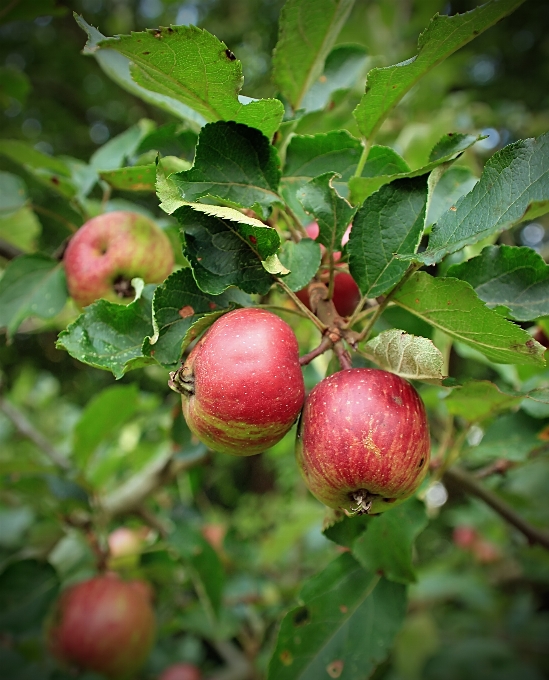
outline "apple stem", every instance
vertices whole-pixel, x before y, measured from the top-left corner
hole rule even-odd
[[[169,377],[168,386],[174,391],[188,397],[192,396],[195,392],[194,385],[194,377],[191,375],[185,375],[183,366],[176,371],[170,372]]]
[[[356,507],[351,507],[351,513],[354,515],[358,515],[369,514],[375,495],[371,494],[365,489],[360,489],[350,494],[352,500],[356,503]]]

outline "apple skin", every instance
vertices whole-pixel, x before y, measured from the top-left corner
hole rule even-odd
[[[115,302],[131,301],[134,293],[130,283],[132,278],[139,277],[147,283],[160,283],[172,272],[174,261],[173,251],[168,237],[156,224],[143,215],[127,211],[116,211],[102,214],[87,221],[70,240],[64,255],[64,263],[69,293],[79,307],[85,307],[100,297]]]
[[[159,676],[159,680],[201,680],[202,675],[198,667],[189,663],[178,663],[172,665],[163,671],[163,673]]]
[[[183,414],[190,429],[199,439],[214,451],[240,456],[254,455],[276,444],[289,430],[299,415],[304,399],[304,382],[299,361],[299,350],[297,340],[291,327],[272,312],[256,308],[244,308],[227,313],[215,321],[191,352],[181,371],[182,380],[193,385],[193,394],[182,394]]]
[[[74,585],[64,591],[57,602],[47,629],[48,646],[53,655],[64,664],[85,670],[95,671],[115,680],[130,677],[145,663],[153,643],[155,632],[155,620],[151,602],[151,591],[148,585],[140,581],[125,582],[111,572]]]
[[[353,512],[359,505],[353,496],[355,492],[366,491],[371,504],[369,508],[362,508],[360,512],[380,513],[407,499],[415,492],[426,474],[430,455],[430,440],[425,408],[417,392],[408,382],[394,374],[379,369],[351,368],[331,375],[315,386],[306,399],[298,431],[296,450],[297,462],[307,486],[315,497],[329,507]]]

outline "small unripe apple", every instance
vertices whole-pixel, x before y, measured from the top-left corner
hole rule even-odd
[[[226,313],[215,322],[192,350],[182,369],[172,375],[171,386],[182,392],[183,414],[191,431],[204,443],[214,451],[243,456],[256,454],[276,444],[289,430],[298,416],[304,402],[304,383],[299,360],[299,348],[294,332],[288,324],[271,312],[257,308],[245,308]]]
[[[357,284],[351,275],[345,271],[336,271],[341,268],[341,265],[336,265],[336,270],[334,277],[334,287],[332,300],[338,314],[343,317],[350,316],[354,311],[361,299],[361,294]],[[297,297],[304,303],[307,308],[311,309],[308,286],[296,292]],[[319,228],[317,222],[313,222],[305,227],[308,236],[314,240],[319,236]],[[342,246],[348,241],[349,235],[352,225],[349,225],[342,239]],[[336,263],[341,257],[341,252],[335,250],[332,257]],[[327,272],[323,272],[322,279],[325,283],[328,283],[329,276]],[[323,256],[325,252],[325,248],[321,245]]]
[[[201,680],[202,676],[199,668],[192,664],[188,663],[178,663],[172,665],[163,671],[158,680]]]
[[[316,385],[306,399],[298,431],[296,450],[297,460],[306,484],[315,497],[327,506],[357,514],[382,512],[405,500],[415,492],[426,474],[430,455],[430,440],[425,408],[417,392],[408,382],[396,375],[382,370],[365,368],[356,368],[336,372]]]
[[[130,301],[134,295],[131,280],[137,277],[148,283],[160,283],[172,272],[174,261],[173,251],[168,236],[153,222],[141,214],[125,211],[116,211],[102,214],[87,221],[70,240],[64,255],[64,263],[69,294],[81,308],[102,297],[114,302]]]
[[[140,581],[125,582],[115,575],[110,573],[72,586],[64,591],[57,602],[47,630],[48,646],[55,657],[64,664],[83,670],[95,671],[115,680],[120,680],[131,677],[146,661],[154,640],[155,621],[151,603],[151,592],[147,584]]]

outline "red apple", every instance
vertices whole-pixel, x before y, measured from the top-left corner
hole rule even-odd
[[[465,549],[470,549],[472,545],[477,541],[478,535],[476,531],[473,527],[466,525],[459,525],[453,529],[453,541],[456,546]]]
[[[417,392],[408,382],[394,374],[379,369],[358,368],[340,371],[321,381],[310,393],[305,402],[298,432],[296,451],[297,460],[306,484],[316,498],[328,506],[352,512],[382,512],[407,499],[416,491],[427,471],[430,454],[430,439],[425,409]]]
[[[178,663],[172,665],[163,671],[158,680],[201,680],[202,675],[198,667],[192,664],[186,663]]]
[[[173,251],[168,237],[157,225],[143,215],[125,211],[116,211],[102,214],[86,222],[72,237],[64,254],[64,262],[69,293],[78,305],[83,307],[100,298],[116,302],[128,300],[134,296],[131,279],[137,277],[141,278],[147,283],[160,283],[172,272],[174,262]]]
[[[203,442],[215,451],[241,456],[256,454],[276,444],[288,431],[296,420],[304,402],[304,383],[300,365],[298,343],[291,327],[273,313],[259,308],[244,308],[227,313],[214,323],[193,349],[182,369],[172,376],[171,385],[178,384],[182,395],[183,412],[189,428]]]
[[[49,647],[55,657],[65,664],[84,670],[95,671],[115,680],[120,680],[131,677],[146,661],[154,640],[155,624],[154,615],[151,605],[151,590],[145,583],[139,581],[125,582],[115,575],[109,573],[72,586],[62,593],[57,603],[47,633]]]

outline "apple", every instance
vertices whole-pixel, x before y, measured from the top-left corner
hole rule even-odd
[[[102,298],[115,302],[129,301],[135,295],[130,281],[137,276],[147,283],[160,283],[172,272],[174,261],[173,251],[168,237],[156,224],[143,215],[127,211],[116,211],[102,214],[87,221],[71,238],[64,255],[64,263],[69,293],[79,307],[87,306],[97,299]]]
[[[336,271],[334,278],[333,302],[337,312],[341,316],[346,317],[352,314],[361,300],[361,294],[355,281],[349,273],[342,271]],[[305,227],[308,236],[315,241],[319,234],[319,225],[314,221]],[[307,308],[311,309],[309,297],[308,286],[296,292],[297,297],[304,303]],[[350,232],[352,225],[349,225],[342,239],[342,246],[348,241]],[[341,254],[338,250],[333,253],[334,263],[340,259]],[[322,280],[326,283],[328,282],[328,276],[325,272],[322,276]],[[325,253],[325,248],[321,245],[322,252]],[[342,265],[336,265],[338,269]]]
[[[95,671],[115,680],[120,680],[131,677],[146,661],[154,640],[155,620],[151,602],[151,590],[143,581],[125,582],[114,574],[109,573],[74,585],[64,591],[57,602],[47,629],[48,645],[54,656],[64,664],[83,670]]]
[[[131,529],[127,527],[119,527],[109,534],[108,539],[109,554],[108,563],[109,569],[118,569],[131,567],[137,565],[149,530],[144,527],[139,530]]]
[[[239,456],[253,455],[273,446],[287,433],[299,415],[304,399],[304,382],[299,361],[299,350],[297,340],[290,326],[272,312],[257,308],[245,308],[232,311],[217,319],[192,350],[182,369],[171,375],[170,386],[182,392],[183,413],[190,430],[212,450]]]
[[[471,548],[471,547],[478,539],[478,535],[476,531],[473,527],[466,525],[459,525],[454,528],[453,533],[453,541],[456,546],[466,550]]]
[[[201,680],[202,675],[198,667],[189,663],[178,663],[170,666],[160,675],[159,680]]]
[[[430,440],[425,408],[417,392],[408,382],[396,375],[379,369],[353,368],[332,374],[315,386],[306,399],[297,435],[296,455],[299,468],[308,487],[315,497],[329,507],[344,510],[352,514],[375,513],[382,512],[405,500],[415,492],[427,472],[430,454]]]

